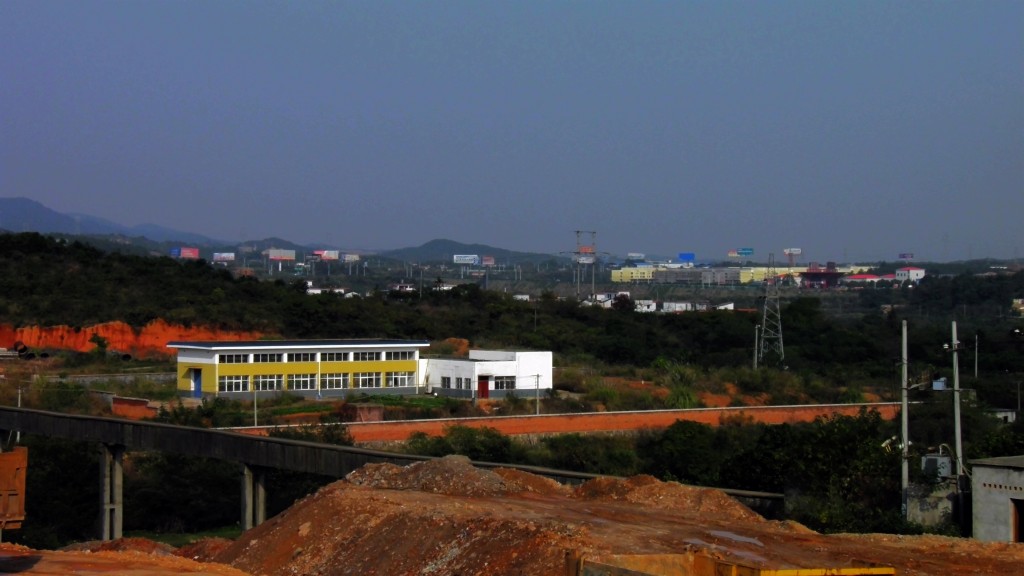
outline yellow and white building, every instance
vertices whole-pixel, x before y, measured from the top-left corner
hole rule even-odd
[[[166,345],[177,350],[177,389],[180,395],[195,397],[212,396],[243,398],[258,396],[274,396],[285,391],[309,397],[343,397],[357,393],[380,394],[409,394],[417,392],[420,379],[418,374],[420,350],[430,345],[427,341],[411,340],[282,340],[278,341],[230,341],[202,342],[172,341]]]

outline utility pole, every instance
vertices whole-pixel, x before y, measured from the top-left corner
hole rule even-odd
[[[965,490],[962,439],[961,424],[961,408],[958,359],[958,353],[961,347],[957,335],[956,321],[954,319],[951,330],[951,343],[946,347],[952,352],[953,370],[953,389],[956,467],[957,518],[959,527],[962,533],[965,521],[964,514],[964,488]]]
[[[902,324],[901,369],[901,484],[902,491],[901,510],[904,519],[908,517],[909,495],[909,440],[908,407],[908,356],[907,333],[907,321],[903,319]]]
[[[759,343],[759,338],[760,324],[755,325],[755,336],[753,358],[753,369],[756,371],[758,367]]]
[[[961,407],[959,379],[958,356],[958,352],[960,348],[960,344],[957,338],[957,330],[956,321],[952,321],[952,338],[953,380],[955,441],[957,464],[957,474],[958,490],[960,481],[964,473],[962,445],[961,422]]]

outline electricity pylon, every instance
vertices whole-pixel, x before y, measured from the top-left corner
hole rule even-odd
[[[779,301],[779,280],[776,271],[773,252],[769,257],[768,269],[764,281],[765,288],[761,327],[761,334],[758,352],[758,365],[764,366],[767,360],[773,360],[777,366],[781,367],[784,359],[784,351],[782,330],[781,313]]]

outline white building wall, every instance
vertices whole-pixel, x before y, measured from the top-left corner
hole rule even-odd
[[[980,465],[975,461],[972,473],[972,507],[973,537],[981,541],[1004,542],[1014,542],[1015,521],[1014,500],[1019,502],[1019,506],[1024,507],[1024,469],[1018,468]],[[1017,541],[1024,539],[1024,535],[1016,534]]]
[[[441,390],[441,377],[451,377],[452,389],[456,389],[456,378],[469,378],[474,391],[480,376],[488,376],[493,386],[494,377],[503,376],[514,376],[516,380],[516,390],[545,390],[553,387],[553,356],[551,352],[488,350],[470,350],[468,359],[445,359],[429,358],[420,360],[421,386],[436,392]]]
[[[177,354],[177,361],[179,364],[184,363],[209,364],[214,364],[215,352],[207,350],[183,349],[178,349]]]
[[[516,352],[516,362],[517,390],[534,390],[538,388],[544,390],[552,388],[553,384],[552,372],[553,356],[549,350],[545,352]]]
[[[695,308],[691,302],[662,302],[662,311],[667,313],[684,312],[691,311]]]
[[[450,377],[452,389],[456,389],[457,378],[469,379],[471,389],[476,388],[477,376],[477,363],[459,359],[420,359],[420,369],[421,381],[418,385],[435,392],[441,389],[442,377]]]

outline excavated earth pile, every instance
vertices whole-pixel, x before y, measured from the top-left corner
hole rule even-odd
[[[644,475],[628,479],[597,479],[575,489],[514,470],[483,471],[472,467],[464,457],[449,457],[402,467],[386,464],[369,465],[294,504],[290,509],[247,533],[212,559],[257,575],[547,575],[564,575],[567,555],[590,556],[609,554],[677,554],[692,550],[773,568],[877,566],[895,566],[900,575],[1012,574],[1024,567],[1024,544],[984,544],[965,539],[933,537],[859,536],[823,536],[793,523],[767,521],[720,491],[663,482]]]
[[[949,576],[1019,574],[1024,563],[1024,544],[982,543],[967,539],[934,536],[908,537],[889,535],[821,535],[795,523],[767,521],[720,491],[659,481],[647,475],[624,479],[601,478],[574,488],[512,469],[480,470],[461,457],[451,457],[400,467],[388,464],[368,465],[298,501],[292,507],[233,541],[210,539],[175,550],[140,539],[82,545],[78,551],[40,552],[0,544],[0,572],[31,574],[123,574],[161,576],[178,573],[268,576],[330,575],[449,576],[490,575],[566,575],[567,559],[634,555],[682,554],[690,551],[766,568],[835,568],[892,566],[900,576]]]

